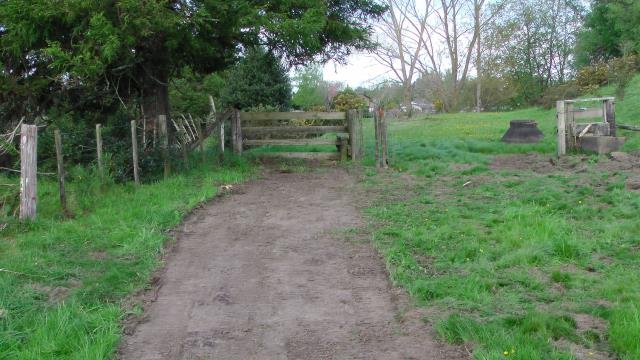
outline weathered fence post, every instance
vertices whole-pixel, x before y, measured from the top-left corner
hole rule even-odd
[[[562,156],[566,154],[566,110],[564,101],[557,101],[557,146],[558,156]]]
[[[241,121],[240,112],[238,109],[234,109],[231,117],[232,137],[232,144],[234,153],[238,154],[242,154],[243,149],[242,136]]]
[[[103,155],[103,146],[101,133],[102,125],[97,123],[96,128],[96,142],[98,170],[99,175],[101,183],[104,183],[104,178]]]
[[[612,99],[608,99],[604,101],[604,110],[605,122],[609,123],[610,127],[610,135],[615,137],[617,134],[616,130],[615,107],[615,101]]]
[[[358,139],[356,122],[357,110],[349,110],[346,115],[347,117],[347,123],[349,135],[349,144],[352,162],[358,159]]]
[[[21,220],[30,219],[35,219],[36,215],[37,199],[37,126],[24,124],[21,127],[20,158],[21,162],[20,205],[20,212],[19,217]]]
[[[374,155],[376,167],[379,168],[380,166],[380,139],[379,120],[379,116],[380,110],[376,108],[374,111],[374,121],[375,143],[375,157]]]
[[[381,138],[381,152],[382,150],[381,159],[381,167],[385,169],[388,168],[388,140],[387,127],[386,120],[384,114],[384,109],[380,118]]]
[[[160,141],[162,149],[162,153],[164,166],[164,174],[165,180],[170,174],[169,149],[169,144],[167,122],[167,115],[159,115],[158,118],[159,125]]]
[[[67,204],[66,194],[65,187],[65,172],[64,167],[62,147],[62,143],[60,131],[56,129],[54,132],[55,147],[57,164],[57,169],[59,184],[59,191],[61,206],[64,215],[67,217],[70,215]]]
[[[365,153],[364,135],[363,122],[363,117],[362,112],[358,112],[357,126],[358,128],[358,141],[359,147],[358,151],[359,155],[359,159],[364,159]]]
[[[138,153],[137,130],[137,125],[135,120],[131,120],[131,125],[132,149],[133,168],[134,174],[134,181],[136,185],[140,185],[139,170],[139,157]]]
[[[221,164],[224,162],[225,142],[225,129],[224,125],[225,119],[224,115],[218,119],[217,128],[218,126],[219,145],[218,143],[219,149],[219,161]]]

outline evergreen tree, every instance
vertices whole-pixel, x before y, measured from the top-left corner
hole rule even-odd
[[[229,73],[227,84],[223,91],[221,99],[224,105],[246,110],[257,107],[267,107],[283,110],[289,110],[291,95],[291,84],[286,70],[273,53],[267,52],[262,48],[258,47],[249,50],[246,55]]]

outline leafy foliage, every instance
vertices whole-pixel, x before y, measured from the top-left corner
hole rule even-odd
[[[222,103],[226,106],[246,110],[253,107],[264,106],[272,106],[285,111],[290,107],[291,91],[291,85],[286,70],[273,53],[267,52],[261,48],[250,49],[240,63],[230,70],[228,77],[229,81],[224,88],[221,95]]]
[[[364,109],[366,105],[365,100],[353,90],[348,88],[339,93],[334,100],[334,105],[336,110],[342,111],[346,111],[354,109]]]
[[[323,81],[322,70],[320,66],[316,65],[314,65],[304,68],[298,72],[294,79],[297,89],[292,98],[292,103],[294,106],[303,110],[309,110],[315,107],[320,107],[325,105],[325,97],[326,99],[324,88],[326,87]]]
[[[595,0],[592,5],[592,10],[587,16],[584,23],[584,28],[579,37],[579,44],[577,54],[578,64],[583,65],[603,61],[629,54],[640,52],[640,33],[639,29],[640,19],[640,2],[623,0]]]

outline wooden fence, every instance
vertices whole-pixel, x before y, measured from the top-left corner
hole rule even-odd
[[[568,150],[577,149],[579,140],[584,136],[589,133],[602,136],[616,136],[615,103],[615,98],[611,97],[604,97],[600,98],[595,98],[557,101],[557,148],[559,156],[565,155]],[[602,104],[597,107],[579,107],[578,103],[599,102]],[[588,119],[592,122],[579,123],[575,120]]]
[[[190,116],[181,116],[168,120],[167,115],[160,115],[149,124],[144,120],[130,122],[131,142],[131,157],[133,169],[133,178],[136,185],[140,184],[140,139],[144,148],[149,141],[154,147],[159,144],[162,154],[165,179],[171,172],[169,121],[175,130],[173,146],[181,150],[183,156],[182,160],[188,168],[189,153],[199,147],[204,162],[204,140],[214,134],[219,136],[219,161],[223,161],[224,153],[224,122],[232,118],[233,112],[219,113],[212,112],[206,119],[195,119]],[[21,124],[20,131],[20,195],[19,219],[35,219],[37,211],[37,169],[38,125]],[[60,130],[53,130],[61,207],[64,215],[70,215],[67,203],[65,185],[66,172],[64,159],[62,134]],[[97,124],[95,128],[95,156],[98,175],[103,184],[106,179],[104,155],[103,125]],[[152,142],[148,137],[148,132],[152,132]],[[152,131],[147,130],[147,125],[151,125]],[[138,133],[141,127],[143,132]]]
[[[297,151],[299,152],[281,151],[272,152],[264,154],[290,158],[318,159],[335,160],[346,160],[350,156],[352,160],[360,160],[364,154],[364,145],[362,139],[362,118],[356,110],[346,112],[234,112],[231,121],[232,130],[231,135],[234,152],[241,154],[246,147],[259,146],[299,146],[328,145],[335,146],[336,151],[321,152]]]

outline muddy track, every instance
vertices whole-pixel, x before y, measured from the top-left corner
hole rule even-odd
[[[147,306],[143,318],[131,334],[123,337],[118,358],[135,360],[158,359],[459,359],[468,357],[466,351],[439,343],[433,339],[433,330],[421,321],[419,313],[410,309],[402,292],[391,287],[382,261],[367,241],[355,241],[347,230],[364,226],[355,205],[354,192],[355,178],[342,169],[328,168],[305,174],[290,174],[267,171],[262,179],[243,186],[229,196],[209,204],[193,213],[176,232],[177,242],[159,282],[156,300]]]

